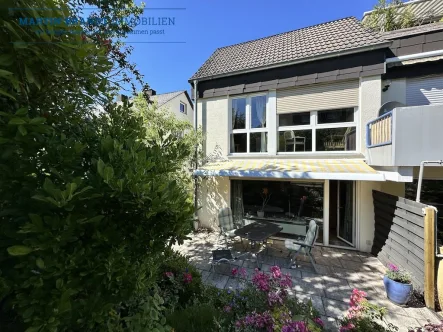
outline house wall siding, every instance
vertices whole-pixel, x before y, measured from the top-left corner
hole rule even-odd
[[[378,112],[382,102],[382,85],[381,76],[372,76],[370,77],[365,77],[360,79],[360,95],[359,99],[360,129],[360,151],[365,155],[367,155],[366,142],[366,123],[374,119],[378,116]],[[372,198],[372,191],[371,196]]]
[[[198,205],[199,209],[197,213],[200,223],[200,227],[214,230],[218,228],[218,213],[221,208],[230,207],[230,179],[227,177],[209,177],[201,180],[199,187],[198,198]]]
[[[190,104],[187,98],[184,93],[183,93],[178,96],[172,99],[160,107],[167,109],[174,114],[177,118],[177,119],[189,121],[192,125],[193,123],[193,112],[192,104]],[[187,114],[184,114],[180,112],[180,102],[182,102],[186,104]]]

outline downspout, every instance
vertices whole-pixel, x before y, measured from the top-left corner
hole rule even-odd
[[[198,207],[198,196],[197,198],[198,190],[198,180],[196,175],[194,173],[194,227],[196,231],[198,227],[198,217],[197,213]],[[197,93],[198,85],[198,80],[194,80],[194,131],[197,132],[198,122],[197,124],[198,118],[197,119],[198,104],[197,100],[198,96],[198,91]],[[198,166],[198,144],[196,144],[195,149],[195,165],[194,170],[197,170]]]
[[[427,164],[431,164],[436,165],[443,166],[443,160],[438,160],[440,161],[423,161],[420,163],[420,167],[418,183],[417,188],[416,202],[420,202],[421,195],[422,179],[423,181],[424,166]]]

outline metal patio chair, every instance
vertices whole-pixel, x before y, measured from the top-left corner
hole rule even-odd
[[[228,247],[228,242],[233,239],[238,236],[234,234],[237,228],[234,223],[233,221],[233,217],[231,208],[228,207],[220,209],[218,217],[220,230],[220,236],[223,236],[225,241],[226,247],[227,249]]]
[[[293,262],[295,261],[295,267],[297,267],[297,257],[300,252],[308,256],[310,261],[316,271],[315,261],[311,252],[314,247],[318,234],[319,227],[315,221],[316,220],[310,220],[309,227],[306,236],[300,240],[295,240],[289,239],[285,240],[285,248],[289,251],[290,263],[289,268],[292,268],[294,266]]]

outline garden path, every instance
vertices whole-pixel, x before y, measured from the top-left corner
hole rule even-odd
[[[386,297],[382,279],[385,268],[376,257],[369,254],[356,251],[316,246],[312,251],[317,264],[317,272],[308,261],[307,257],[300,255],[298,269],[288,269],[289,261],[282,241],[274,239],[271,248],[267,253],[260,256],[263,263],[262,270],[269,271],[269,267],[276,265],[282,268],[282,272],[291,274],[293,281],[291,295],[296,297],[303,301],[311,300],[315,308],[319,311],[328,330],[335,331],[339,330],[338,319],[344,315],[349,306],[349,299],[353,288],[365,291],[370,302],[388,309],[387,321],[399,327],[399,332],[408,331],[409,327],[423,326],[427,322],[439,322],[437,315],[426,308],[419,308],[401,307],[393,304]],[[180,246],[174,246],[174,249],[189,257],[192,264],[201,271],[203,282],[214,285],[221,289],[234,289],[243,286],[238,278],[232,277],[229,265],[225,264],[218,266],[215,273],[211,271],[212,250],[223,248],[223,243],[216,232],[204,232],[190,234],[191,239]],[[255,259],[246,256],[236,261],[234,265],[240,266],[246,269],[249,277],[253,274],[256,266]],[[242,247],[239,242],[235,247],[235,256],[241,255]]]

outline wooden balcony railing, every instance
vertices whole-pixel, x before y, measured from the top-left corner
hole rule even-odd
[[[379,146],[389,145],[392,144],[392,120],[393,112],[391,111],[367,123],[366,128],[366,144],[367,148],[371,148]]]

